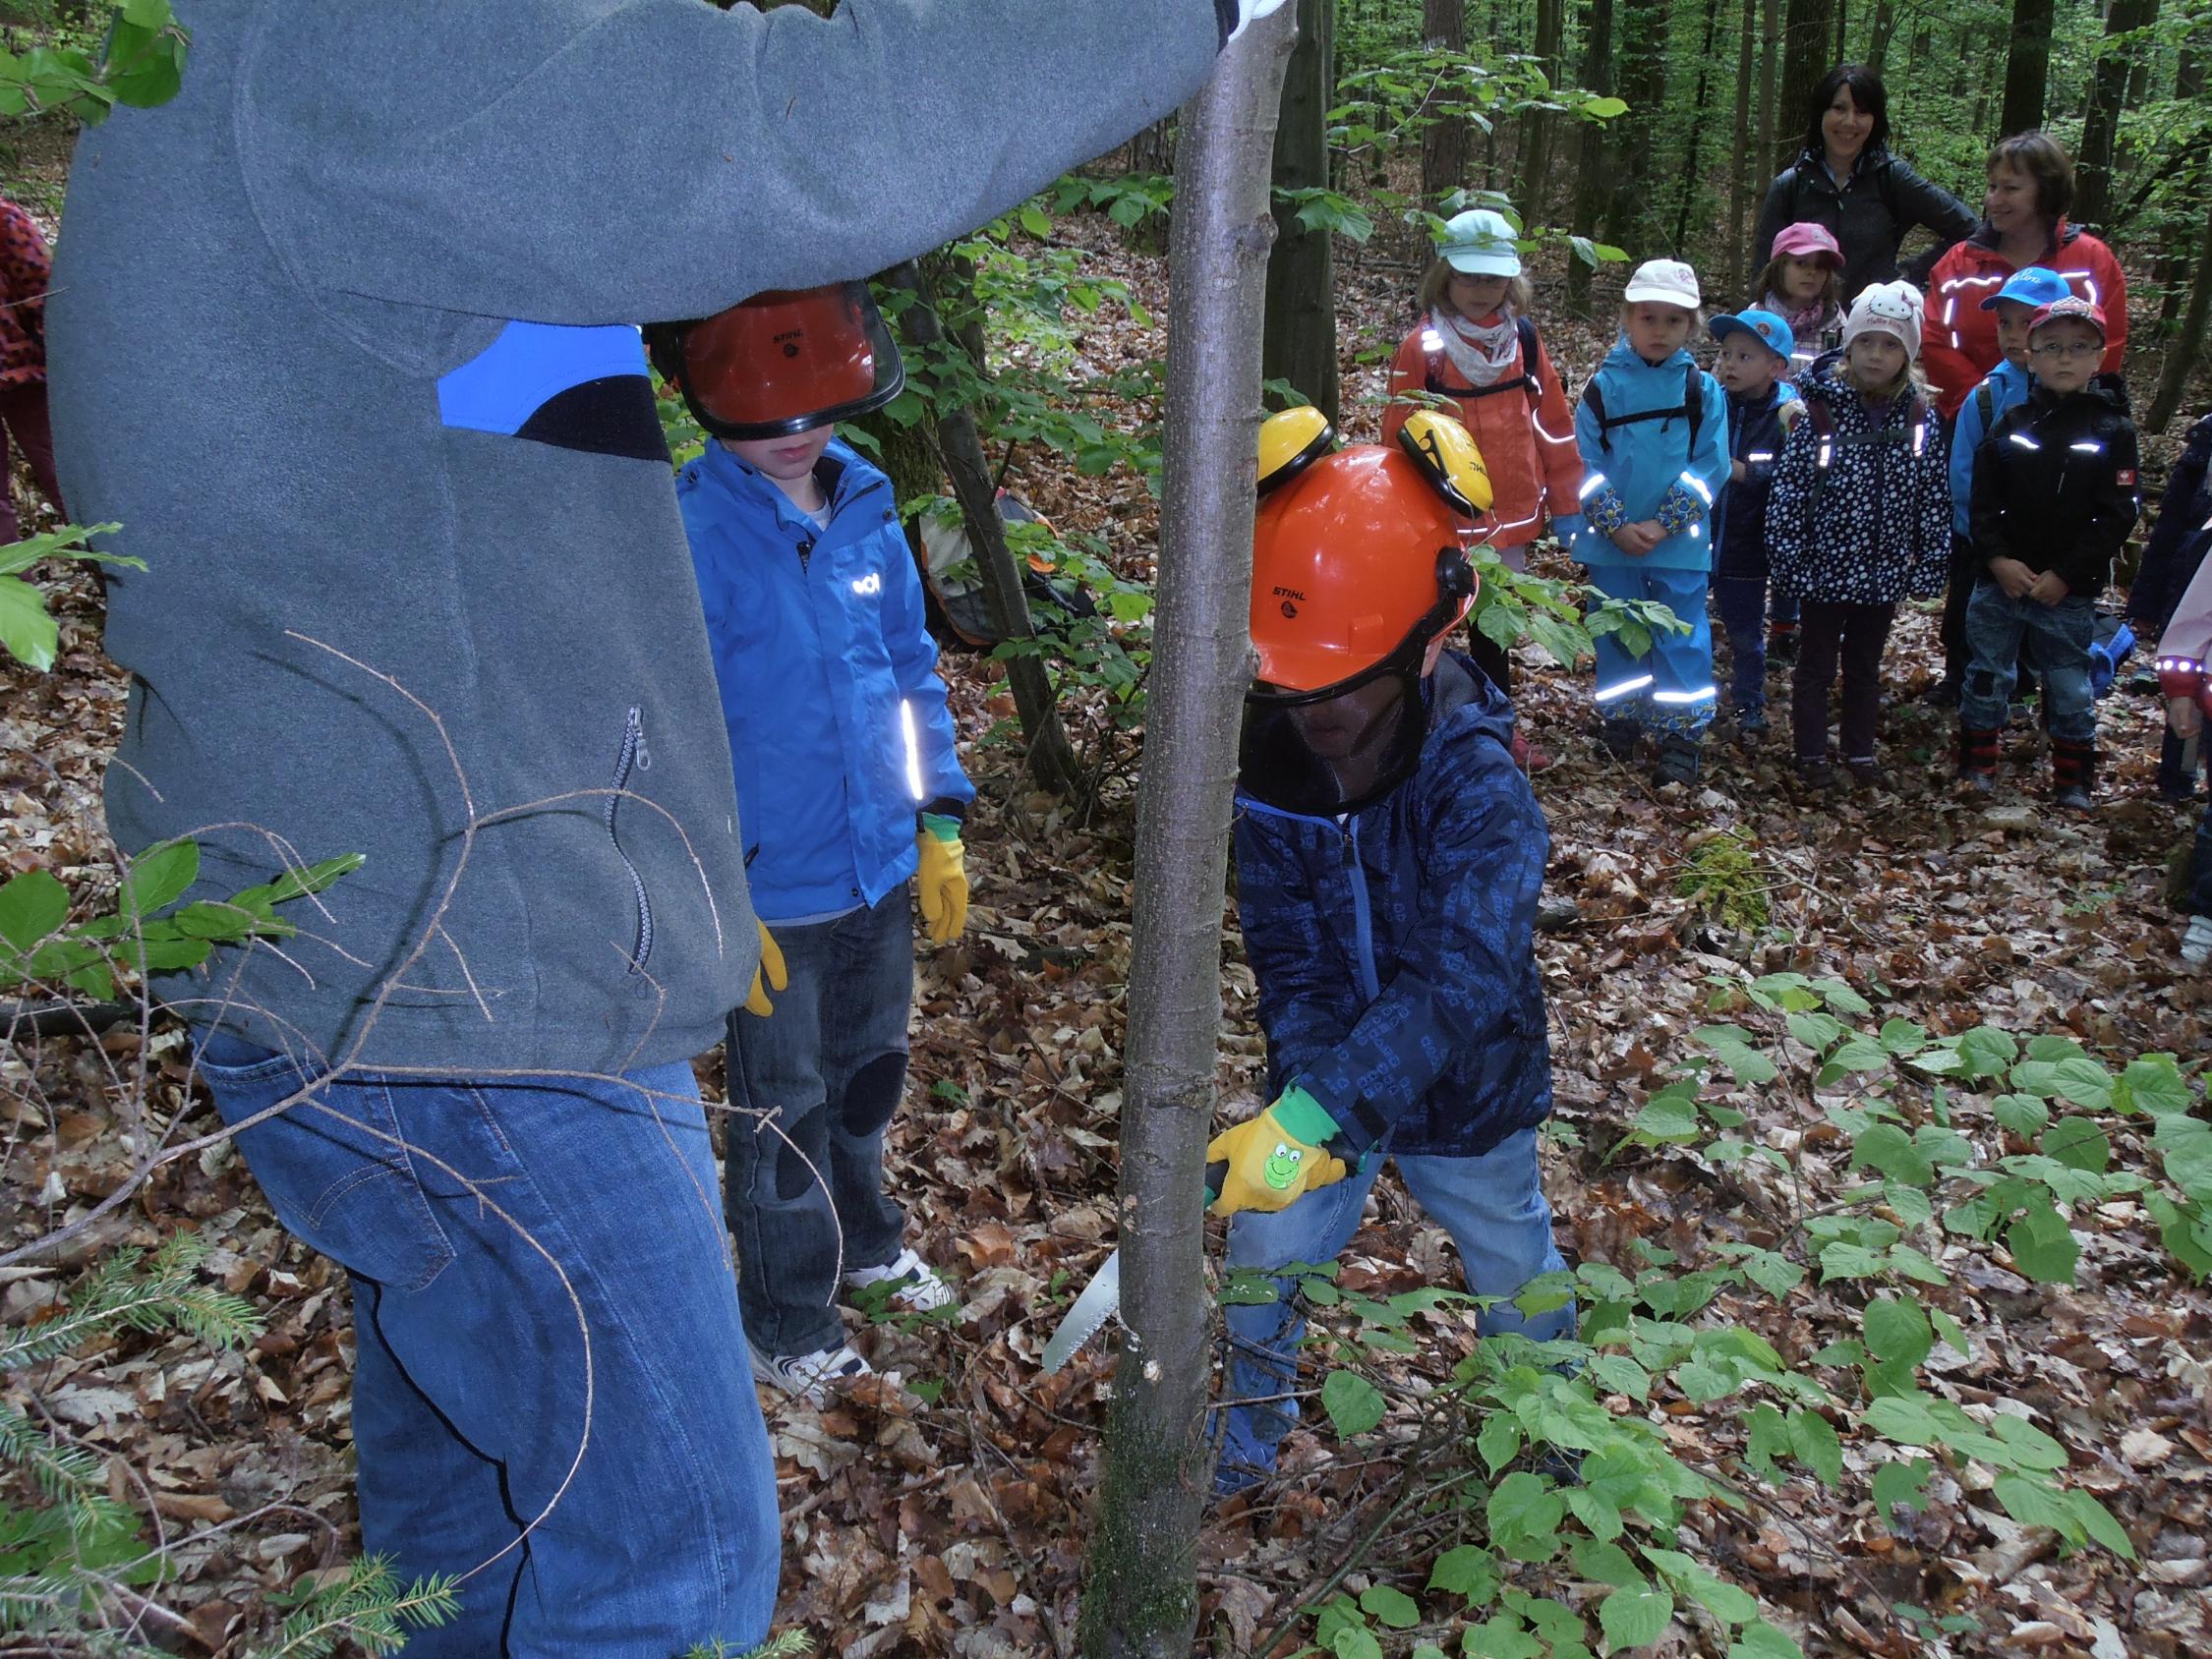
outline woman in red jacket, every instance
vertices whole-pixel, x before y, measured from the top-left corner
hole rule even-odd
[[[2102,307],[2109,320],[2108,348],[2099,371],[2116,374],[2123,367],[2127,326],[2125,276],[2112,252],[2100,239],[2066,221],[2074,192],[2073,167],[2064,147],[2045,134],[2031,131],[2002,140],[1989,153],[1983,224],[1973,235],[1950,248],[1932,270],[1927,292],[1923,367],[1943,417],[1950,421],[1975,387],[2001,361],[1994,315],[1981,307],[2017,268],[2041,264],[2066,276],[2076,295]]]

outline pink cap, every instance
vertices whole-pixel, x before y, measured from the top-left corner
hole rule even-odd
[[[1784,227],[1775,237],[1772,251],[1772,257],[1789,256],[1821,258],[1834,268],[1840,269],[1844,263],[1842,252],[1834,236],[1823,225],[1808,221],[1798,221]]]

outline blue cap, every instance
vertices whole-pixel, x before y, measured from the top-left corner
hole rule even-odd
[[[2068,297],[2072,291],[2066,278],[2054,269],[2031,265],[2017,270],[2007,280],[1999,291],[1981,302],[1981,309],[1989,311],[2002,301],[2017,302],[2038,309]]]
[[[1786,362],[1793,356],[1795,348],[1794,334],[1789,324],[1779,315],[1752,308],[1739,314],[1718,315],[1709,322],[1709,331],[1717,340],[1738,332],[1749,332]]]

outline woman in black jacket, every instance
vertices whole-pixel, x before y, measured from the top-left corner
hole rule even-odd
[[[1978,216],[1956,197],[1922,178],[1909,164],[1890,153],[1886,90],[1878,74],[1863,65],[1845,64],[1833,68],[1817,86],[1810,101],[1805,143],[1796,162],[1773,181],[1756,229],[1753,268],[1765,266],[1776,235],[1788,224],[1807,220],[1828,227],[1842,249],[1841,299],[1846,308],[1863,288],[1897,276],[1897,249],[1909,230],[1922,225],[1936,233],[1936,246],[1914,261],[1913,280],[1924,286],[1926,268],[1945,250],[1977,228]]]

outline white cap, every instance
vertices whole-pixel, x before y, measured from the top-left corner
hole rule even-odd
[[[1846,348],[1859,334],[1887,333],[1900,341],[1910,358],[1918,359],[1922,341],[1925,304],[1921,292],[1910,283],[1901,279],[1868,286],[1854,299],[1844,321],[1841,340]]]
[[[1628,282],[1623,298],[1627,304],[1650,302],[1673,305],[1695,312],[1703,303],[1697,274],[1687,262],[1670,259],[1652,259],[1638,266]]]
[[[1511,224],[1502,214],[1490,209],[1470,209],[1447,221],[1440,239],[1439,254],[1457,272],[1473,275],[1521,276],[1523,265]]]

